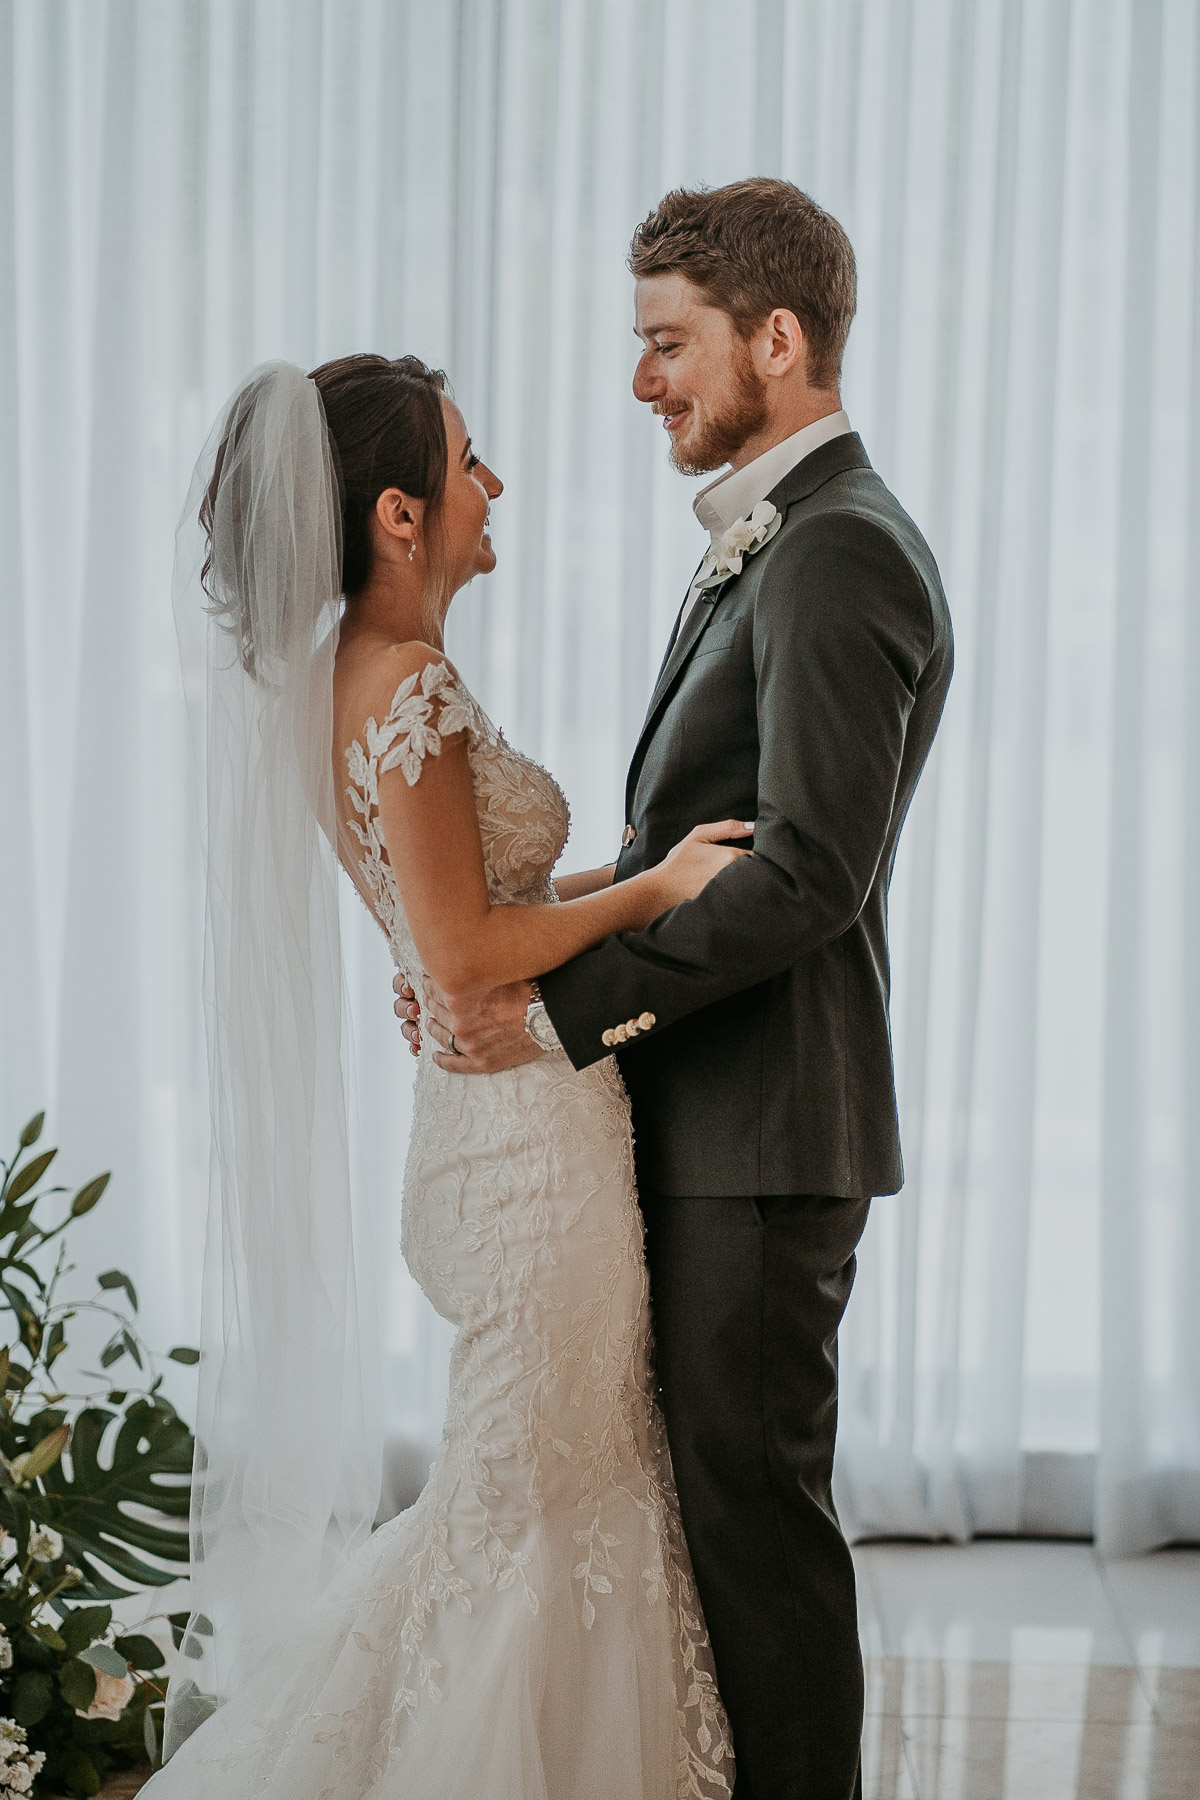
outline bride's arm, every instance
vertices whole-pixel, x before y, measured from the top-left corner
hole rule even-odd
[[[554,877],[554,887],[561,901],[568,901],[587,896],[612,885],[615,868],[615,864],[609,864],[598,868]]]
[[[405,917],[424,969],[446,991],[461,995],[538,976],[617,932],[642,929],[682,900],[692,898],[741,853],[720,843],[744,831],[733,820],[698,828],[657,866],[615,886],[610,878],[591,892],[544,905],[496,905],[489,898],[465,729],[441,734],[441,726],[451,724],[440,697],[406,743],[415,755],[377,759],[378,826],[400,895]],[[350,716],[384,718],[399,683],[437,657],[427,646],[405,645],[389,656],[361,697],[362,707],[351,705]]]
[[[400,767],[379,777],[380,825],[409,928],[424,968],[447,992],[464,994],[538,976],[616,932],[642,929],[663,912],[700,892],[710,879],[742,853],[716,842],[743,829],[733,820],[701,828],[657,866],[624,882],[578,897],[541,905],[494,905],[489,898],[465,733],[443,740],[440,754],[424,758],[418,780],[411,787]]]

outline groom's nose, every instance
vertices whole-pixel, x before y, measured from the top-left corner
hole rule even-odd
[[[668,390],[668,385],[664,378],[653,370],[651,353],[646,350],[639,359],[635,369],[632,386],[635,397],[640,401],[649,403],[664,396]]]

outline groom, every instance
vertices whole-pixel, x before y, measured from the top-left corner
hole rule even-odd
[[[854,252],[838,223],[790,183],[755,178],[712,191],[670,193],[636,231],[630,255],[641,349],[633,390],[664,421],[675,467],[689,476],[732,465],[693,502],[711,543],[682,605],[629,771],[618,881],[658,861],[695,823],[728,817],[754,821],[753,851],[644,931],[619,934],[541,979],[539,1000],[523,982],[474,1002],[428,997],[425,1027],[460,1053],[438,1060],[464,1075],[524,1061],[555,1032],[576,1068],[616,1051],[633,1109],[662,1401],[686,1532],[737,1752],[737,1800],[850,1800],[861,1793],[862,1674],[852,1562],[830,1497],[837,1401],[836,1343],[871,1198],[902,1186],[890,1040],[887,894],[899,833],[938,724],[952,670],[951,626],[935,562],[920,533],[875,473],[839,402],[839,367],[856,300]]]

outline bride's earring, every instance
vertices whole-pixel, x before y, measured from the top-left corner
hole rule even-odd
[[[416,552],[417,544],[416,536],[414,535],[408,558],[410,563],[414,560]]]

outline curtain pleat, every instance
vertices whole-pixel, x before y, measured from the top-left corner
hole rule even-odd
[[[1191,0],[453,0],[11,0],[0,16],[0,843],[0,1123],[7,1135],[45,1102],[71,1176],[114,1167],[112,1194],[82,1229],[84,1267],[127,1266],[140,1285],[149,1335],[178,1342],[195,1316],[207,1133],[199,1004],[199,870],[168,594],[174,516],[205,427],[237,379],[258,360],[412,351],[447,369],[473,436],[507,484],[493,514],[500,569],[455,603],[450,648],[493,716],[559,775],[573,803],[570,863],[608,860],[621,830],[623,774],[661,651],[703,542],[654,424],[633,399],[629,234],[666,188],[768,172],[799,181],[843,220],[859,254],[860,298],[843,391],[870,455],[935,547],[956,619],[959,667],[942,733],[909,819],[892,889],[893,1018],[908,1184],[875,1206],[844,1337],[840,1499],[853,1532],[1092,1531],[1111,1552],[1200,1535],[1200,948],[1200,96],[1200,18]],[[359,908],[345,926],[355,1030],[363,1243],[384,1304],[395,1501],[417,1481],[444,1392],[445,1332],[407,1278],[396,1247],[411,1063],[391,1014],[388,955]]]

